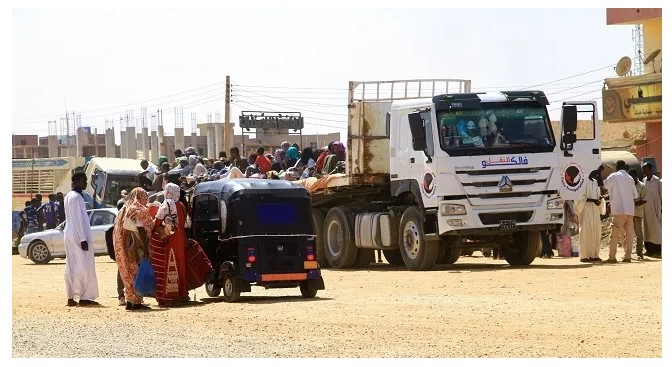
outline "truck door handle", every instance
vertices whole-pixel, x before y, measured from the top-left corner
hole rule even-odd
[[[592,152],[594,154],[600,154],[599,149],[595,148],[597,149],[593,149]]]
[[[410,161],[411,163],[415,163],[415,158],[411,158]]]

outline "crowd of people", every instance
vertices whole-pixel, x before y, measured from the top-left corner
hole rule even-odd
[[[662,184],[660,178],[653,174],[653,167],[649,162],[642,165],[643,178],[638,176],[637,170],[631,168],[620,159],[615,166],[609,164],[601,166],[590,174],[578,201],[566,203],[566,214],[570,222],[574,216],[578,224],[579,246],[579,258],[582,263],[602,263],[600,253],[602,229],[602,220],[605,214],[611,216],[612,220],[607,263],[618,263],[616,256],[619,244],[625,249],[621,262],[628,263],[632,262],[632,252],[636,237],[635,253],[639,261],[646,257],[661,257],[662,233]],[[548,244],[549,240],[545,238],[542,255],[547,256],[553,253]],[[607,167],[613,172],[603,179],[604,172]],[[608,197],[609,203],[608,208],[605,201]]]
[[[265,148],[261,147],[247,157],[242,157],[238,147],[232,147],[228,153],[221,151],[217,159],[200,157],[194,147],[186,148],[184,152],[178,148],[175,152],[175,160],[171,167],[166,157],[159,157],[158,164],[160,171],[155,173],[144,160],[142,169],[146,170],[141,173],[144,188],[154,191],[161,191],[169,181],[168,175],[179,175],[181,182],[191,183],[205,181],[217,180],[223,178],[248,178],[298,180],[310,177],[320,177],[324,175],[335,173],[343,173],[345,169],[346,148],[341,141],[330,142],[327,146],[314,150],[309,147],[301,148],[296,144],[285,142],[272,154],[266,152]]]
[[[59,224],[65,221],[64,198],[63,193],[48,194],[48,202],[42,203],[43,198],[41,194],[36,194],[34,198],[25,202],[25,208],[18,213],[19,222],[16,230],[17,234],[16,245],[20,243],[21,239],[24,235],[39,232],[48,229],[54,229]]]
[[[150,308],[143,304],[143,297],[135,290],[135,282],[142,259],[150,261],[156,280],[156,292],[152,295],[161,307],[177,306],[189,302],[189,291],[203,284],[204,279],[195,282],[187,273],[187,267],[210,267],[209,262],[202,263],[186,262],[187,256],[192,259],[197,258],[188,253],[195,243],[187,239],[187,229],[189,225],[183,192],[177,184],[167,183],[164,188],[165,195],[162,203],[149,203],[149,196],[146,190],[138,186],[125,195],[124,201],[118,206],[119,211],[114,224],[109,231],[113,249],[113,255],[118,267],[117,280],[119,303],[129,311],[145,310]],[[64,230],[66,257],[65,277],[66,281],[67,306],[95,306],[100,304],[94,300],[98,297],[98,285],[93,254],[88,245],[92,241],[89,221],[82,192],[86,188],[87,180],[85,173],[79,172],[72,175],[72,191],[65,197],[64,206],[68,220]]]

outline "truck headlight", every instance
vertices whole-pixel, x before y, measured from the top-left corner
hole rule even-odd
[[[552,209],[559,209],[563,208],[564,204],[564,200],[560,199],[561,198],[555,198],[557,199],[548,200],[547,203],[547,209],[551,210]]]
[[[466,209],[464,205],[458,204],[442,204],[441,207],[441,215],[445,216],[458,215],[466,215]]]

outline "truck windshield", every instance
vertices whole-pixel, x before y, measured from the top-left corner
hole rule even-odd
[[[451,156],[480,155],[516,153],[551,152],[555,146],[552,130],[545,107],[538,104],[523,104],[483,103],[481,109],[437,110],[437,119],[439,126],[439,135],[441,147]]]
[[[121,199],[121,191],[126,189],[128,193],[134,188],[139,186],[137,176],[121,175],[108,174],[107,177],[106,192],[103,201],[106,205],[116,206],[117,202]]]

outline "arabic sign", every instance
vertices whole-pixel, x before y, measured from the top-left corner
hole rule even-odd
[[[68,165],[68,161],[64,159],[12,159],[12,168],[27,168],[56,167],[60,167]]]
[[[481,161],[482,168],[485,168],[495,166],[509,166],[526,165],[528,164],[528,160],[526,156],[505,156],[497,158],[489,158],[486,160]]]
[[[624,88],[608,89],[602,91],[604,121],[613,122],[638,121],[658,120],[662,119],[662,82],[644,85],[638,85]]]

